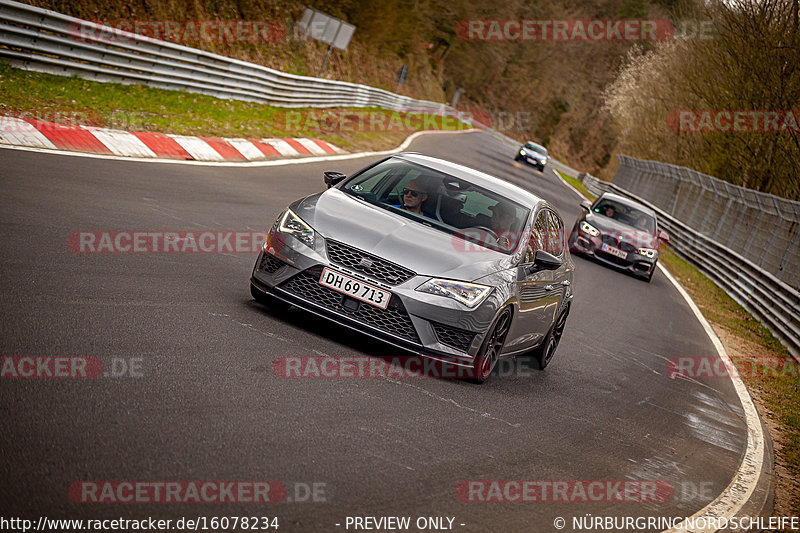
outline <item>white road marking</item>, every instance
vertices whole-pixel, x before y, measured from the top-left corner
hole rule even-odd
[[[245,139],[231,138],[224,138],[224,140],[230,144],[248,160],[251,161],[256,160],[263,160],[266,156],[250,141]]]
[[[282,139],[267,138],[269,139],[262,139],[262,142],[271,146],[277,150],[281,155],[288,156],[293,156],[300,155],[300,153],[288,143]]]
[[[204,141],[198,137],[175,135],[169,134],[168,136],[172,138],[180,145],[194,158],[199,161],[216,161],[223,162],[224,158],[220,154]]]
[[[0,149],[16,150],[58,155],[122,161],[203,166],[228,167],[260,167],[279,166],[343,160],[367,158],[385,156],[404,151],[418,137],[422,135],[439,134],[449,134],[472,133],[481,131],[477,130],[445,131],[438,130],[430,131],[418,131],[411,135],[398,147],[384,151],[349,153],[338,155],[316,156],[282,160],[236,162],[226,161],[212,161],[164,159],[155,159],[132,157],[127,157],[104,154],[94,154],[62,150],[0,144]]]
[[[103,128],[82,126],[82,128],[88,131],[112,152],[116,155],[121,156],[128,156],[157,158],[158,156],[137,137],[130,132],[119,130],[112,130]]]
[[[43,134],[32,125],[24,120],[14,117],[4,116],[0,116],[0,143],[53,150],[57,150],[57,147]]]
[[[318,145],[310,139],[304,138],[295,138],[293,139],[299,143],[307,149],[314,155],[326,155],[326,152]]]

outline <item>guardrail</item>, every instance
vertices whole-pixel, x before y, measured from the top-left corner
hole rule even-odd
[[[693,264],[738,303],[759,320],[784,344],[795,359],[800,363],[800,292],[739,254],[685,224],[650,202],[614,184],[584,173],[577,176],[591,193],[597,195],[610,191],[629,197],[654,209],[658,216],[659,225],[669,233],[672,247],[679,256]]]
[[[8,0],[0,0],[0,57],[20,68],[63,75],[75,75],[96,81],[141,84],[159,88],[184,90],[220,97],[260,102],[283,107],[378,107],[401,111],[453,111],[441,103],[414,99],[365,85],[289,74],[265,67],[200,50],[123,31],[44,9]]]

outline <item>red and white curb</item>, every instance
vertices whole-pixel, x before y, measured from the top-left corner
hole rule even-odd
[[[24,119],[8,116],[0,116],[0,144],[36,148],[128,157],[162,159],[189,160],[216,162],[235,162],[262,161],[274,158],[306,156],[321,156],[343,153],[341,149],[322,140],[302,138],[270,139],[254,139],[186,136],[147,132],[132,132],[87,126],[67,125],[30,119]]]

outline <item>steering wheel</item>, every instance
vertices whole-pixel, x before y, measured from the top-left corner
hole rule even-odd
[[[478,229],[487,231],[495,240],[499,242],[499,237],[494,230],[486,226],[473,226],[469,228],[467,228],[467,230],[472,229]]]

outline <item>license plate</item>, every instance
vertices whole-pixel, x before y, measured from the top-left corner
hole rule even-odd
[[[383,290],[327,268],[324,268],[319,281],[320,284],[357,299],[386,310],[392,293]]]
[[[627,259],[628,254],[624,251],[620,250],[616,248],[603,243],[601,249],[601,250],[605,252],[623,259]]]

